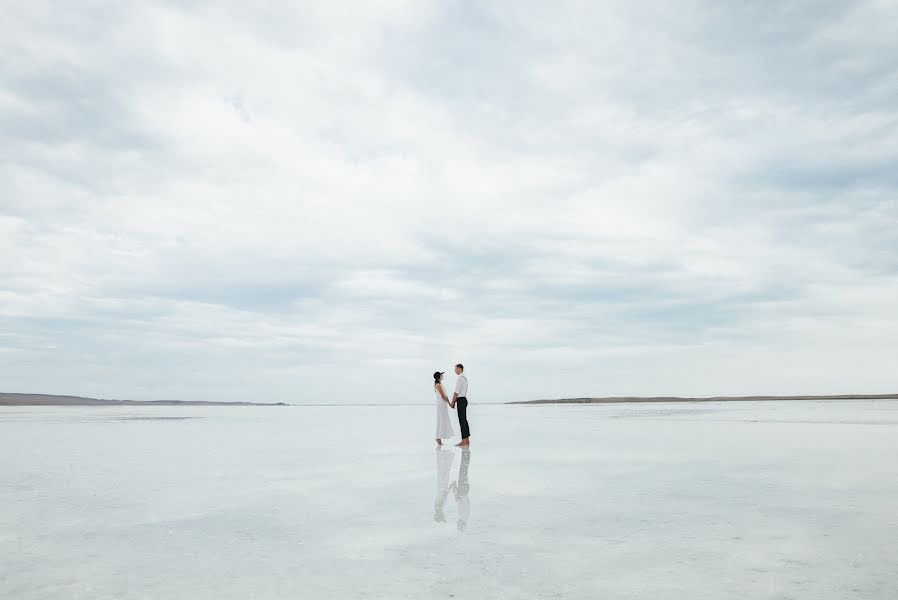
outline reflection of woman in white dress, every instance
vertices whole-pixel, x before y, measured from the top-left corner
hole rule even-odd
[[[451,450],[447,450],[441,447],[437,447],[436,451],[437,473],[437,480],[436,495],[434,507],[434,520],[437,522],[446,522],[444,508],[450,490],[449,480],[455,453]]]
[[[434,372],[434,385],[436,409],[437,414],[436,431],[436,441],[438,445],[442,445],[442,438],[452,438],[454,434],[450,421],[448,409],[449,405],[449,400],[443,389],[441,382],[443,374],[442,372]]]

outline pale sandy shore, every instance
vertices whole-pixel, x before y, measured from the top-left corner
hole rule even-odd
[[[844,394],[842,395],[805,395],[783,396],[729,396],[707,397],[604,397],[543,399],[511,402],[508,404],[581,404],[624,403],[699,402],[759,401],[809,401],[832,400],[898,400],[898,394]]]

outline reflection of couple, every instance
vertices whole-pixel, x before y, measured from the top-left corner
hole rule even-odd
[[[468,472],[470,457],[470,448],[463,448],[462,455],[457,481],[449,482],[450,473],[454,459],[454,452],[438,448],[436,457],[437,467],[437,489],[434,512],[434,520],[438,522],[445,522],[444,506],[450,491],[453,491],[457,506],[457,528],[461,531],[466,529],[470,514],[470,502],[468,498],[469,489]]]
[[[451,424],[448,409],[457,407],[457,411],[462,440],[457,446],[468,446],[470,432],[466,412],[468,404],[467,397],[468,382],[463,372],[464,368],[462,364],[457,364],[454,369],[457,376],[455,391],[451,400],[447,396],[442,386],[443,372],[433,372],[434,381],[435,399],[437,413],[436,434],[436,443],[442,446],[442,438],[453,438],[454,434]]]

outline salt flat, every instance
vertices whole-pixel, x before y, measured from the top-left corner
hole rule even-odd
[[[433,406],[341,407],[2,407],[0,418],[0,597],[26,600],[52,598],[515,598],[893,598],[898,597],[898,476],[898,401],[838,401],[635,405],[471,406],[472,447],[469,453],[432,447]]]

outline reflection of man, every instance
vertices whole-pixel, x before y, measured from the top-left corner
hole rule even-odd
[[[468,495],[470,488],[468,480],[468,471],[470,459],[470,448],[463,448],[458,480],[452,484],[457,505],[458,516],[457,527],[459,531],[465,530],[470,516],[470,503]]]
[[[437,475],[437,486],[434,510],[434,520],[437,522],[445,522],[444,506],[450,490],[449,478],[454,458],[454,452],[444,450],[438,445],[436,453]]]

